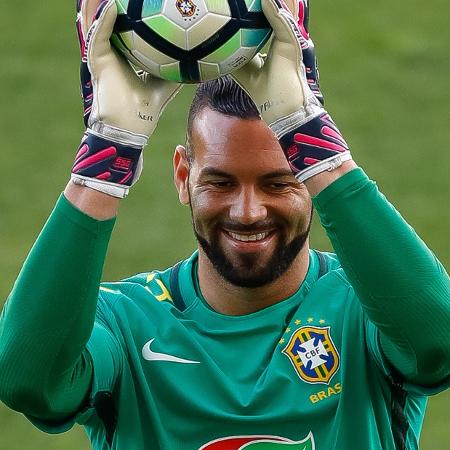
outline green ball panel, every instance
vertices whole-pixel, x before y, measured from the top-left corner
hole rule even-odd
[[[118,10],[118,14],[125,14],[127,11],[129,0],[116,0],[117,10]]]
[[[181,48],[186,48],[186,35],[185,30],[178,26],[176,24],[165,17],[160,15],[157,16],[155,16],[143,19],[143,22],[150,28],[157,33],[162,37],[173,44]]]
[[[245,2],[247,6],[248,11],[254,12],[258,12],[262,11],[262,9],[261,0],[245,0]]]
[[[227,1],[209,0],[205,0],[205,3],[207,8],[210,13],[213,13],[229,17],[231,13],[228,2]]]
[[[144,0],[143,6],[142,9],[142,17],[144,18],[153,16],[160,13],[163,5],[163,0]]]
[[[111,42],[118,50],[126,52],[131,52],[133,48],[134,50],[135,44],[135,43],[133,39],[133,32],[129,31],[130,32],[113,33],[111,37]]]
[[[260,48],[265,43],[271,32],[271,29],[266,28],[264,29],[242,29],[242,46],[247,47],[256,47]]]
[[[211,80],[212,79],[219,78],[221,75],[220,68],[218,64],[210,63],[205,63],[201,61],[198,62],[199,68],[201,81]]]
[[[240,32],[238,32],[219,48],[203,59],[203,61],[207,62],[211,62],[211,63],[224,61],[240,48],[241,46]]]
[[[180,70],[178,61],[176,63],[164,65],[160,66],[160,75],[163,79],[176,82],[181,82],[183,81]]]

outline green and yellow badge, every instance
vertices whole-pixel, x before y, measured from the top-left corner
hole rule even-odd
[[[331,379],[338,369],[340,364],[340,357],[338,352],[331,337],[330,327],[324,327],[306,326],[298,329],[293,333],[287,345],[282,351],[290,360],[297,373],[301,379],[308,383],[323,383],[328,384]]]

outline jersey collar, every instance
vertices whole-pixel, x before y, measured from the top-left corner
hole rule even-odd
[[[198,279],[198,250],[191,255],[191,257],[182,262],[179,273],[179,288],[187,309],[196,302],[202,302],[203,306],[214,314],[225,316],[213,310],[206,301],[203,296],[200,289]],[[319,263],[316,251],[310,250],[309,255],[309,265],[307,273],[302,283],[294,294],[287,298],[277,303],[254,313],[249,314],[252,315],[257,314],[263,311],[272,311],[272,309],[285,304],[294,302],[299,304],[310,290],[313,284],[317,281],[319,274]]]

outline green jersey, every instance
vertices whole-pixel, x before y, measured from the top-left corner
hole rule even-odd
[[[197,254],[171,269],[141,274],[117,283],[99,283],[113,221],[96,221],[77,210],[62,197],[27,259],[0,318],[0,398],[47,432],[66,431],[75,421],[84,424],[95,450],[273,450],[290,447],[300,450],[411,450],[416,449],[426,402],[426,395],[443,389],[449,374],[450,283],[442,266],[361,170],[352,171],[332,184],[313,200],[338,256],[311,251],[307,275],[295,294],[278,303],[249,315],[229,316],[215,312],[202,297],[197,278]]]
[[[113,448],[131,450],[154,449],[213,450],[292,448],[296,449],[347,450],[350,442],[355,449],[395,449],[396,442],[405,442],[407,449],[416,449],[426,400],[419,392],[403,390],[383,359],[379,346],[378,331],[365,315],[353,290],[334,255],[311,252],[309,270],[303,283],[294,295],[270,307],[245,316],[226,316],[212,310],[203,299],[197,283],[197,254],[181,263],[177,278],[172,271],[145,273],[117,283],[102,284],[94,332],[87,346],[94,362],[93,403],[100,411],[89,410],[78,420],[85,424],[95,449]]]

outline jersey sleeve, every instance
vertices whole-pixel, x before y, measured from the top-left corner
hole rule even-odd
[[[442,382],[429,386],[421,385],[414,382],[408,382],[403,379],[401,375],[391,362],[387,358],[380,343],[380,331],[370,320],[366,315],[365,320],[365,324],[366,342],[369,353],[376,363],[382,373],[393,382],[400,382],[402,386],[402,389],[415,394],[428,396],[436,394],[446,389],[450,386],[450,380],[447,379]]]
[[[118,364],[112,356],[114,352],[94,353],[104,339],[106,348],[116,346],[106,326],[96,315],[100,279],[107,248],[115,219],[104,221],[96,220],[84,214],[61,196],[26,260],[0,316],[0,399],[11,408],[23,413],[35,423],[39,421],[52,425],[54,430],[64,430],[78,413],[88,405],[91,388],[100,379],[104,380],[105,366]]]
[[[108,321],[109,314],[99,307],[91,336],[83,353],[86,359],[92,367],[92,375],[90,388],[85,401],[78,411],[69,417],[61,421],[44,420],[26,414],[26,416],[34,426],[47,433],[54,434],[65,432],[72,428],[75,423],[84,424],[88,422],[96,412],[96,400],[99,393],[112,396],[115,387],[122,370],[123,364],[123,352],[113,328]]]
[[[427,386],[436,392],[449,384],[450,370],[450,284],[448,276],[442,265],[396,210],[378,190],[376,184],[368,178],[361,169],[355,169],[342,177],[325,189],[313,200],[323,225],[347,276],[368,318],[368,339],[369,349],[385,372],[389,373],[389,366],[395,369],[408,382],[416,386]]]

